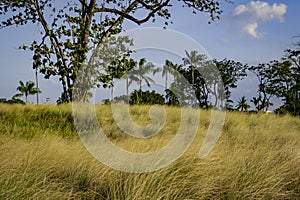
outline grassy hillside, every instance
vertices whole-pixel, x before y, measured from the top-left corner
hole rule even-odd
[[[76,133],[73,123],[71,105],[60,106],[48,105],[35,106],[5,105],[0,105],[0,199],[300,199],[300,119],[289,116],[278,116],[271,114],[250,114],[234,112],[227,113],[226,120],[222,135],[213,151],[204,159],[197,158],[197,153],[210,122],[209,111],[199,110],[201,118],[197,137],[187,152],[173,164],[161,170],[151,173],[137,174],[125,173],[111,169],[100,163],[87,152]],[[97,106],[97,112],[101,126],[109,138],[117,145],[127,150],[137,152],[146,152],[158,149],[167,144],[176,133],[180,120],[180,109],[175,107],[165,107],[167,118],[165,126],[160,134],[150,139],[135,139],[124,134],[115,123],[111,115],[110,106]],[[149,106],[132,106],[130,110],[133,119],[139,124],[147,124]]]

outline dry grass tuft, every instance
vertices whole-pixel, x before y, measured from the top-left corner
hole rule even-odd
[[[249,114],[234,112],[227,113],[224,130],[214,150],[204,159],[197,159],[197,152],[209,125],[209,111],[200,110],[201,118],[197,137],[187,152],[173,164],[161,170],[152,173],[134,174],[120,172],[109,168],[100,163],[89,154],[83,146],[76,133],[73,123],[72,114],[70,105],[57,107],[49,105],[33,106],[0,105],[0,199],[300,199],[300,119],[289,116],[278,116],[271,114]],[[97,106],[97,113],[103,129],[114,143],[125,149],[138,152],[152,151],[166,145],[175,135],[180,122],[180,109],[175,107],[165,107],[168,116],[167,121],[160,134],[150,139],[136,139],[125,135],[116,125],[111,115],[110,106]],[[142,124],[147,124],[149,120],[148,111],[150,106],[135,106],[130,108],[133,119]]]

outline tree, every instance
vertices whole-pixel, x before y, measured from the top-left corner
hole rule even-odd
[[[150,61],[148,64],[145,58],[141,58],[139,62],[137,68],[132,70],[131,73],[132,75],[136,75],[138,84],[139,86],[139,91],[142,91],[142,82],[145,81],[148,87],[150,87],[150,83],[154,83],[155,82],[151,77],[147,76],[150,72],[151,73],[154,75],[158,72],[159,72],[160,69],[156,68],[155,67]],[[129,83],[130,84],[135,80],[130,80]]]
[[[252,102],[257,110],[258,111],[262,110],[262,106],[263,104],[261,102],[261,97],[254,97],[249,101]]]
[[[173,92],[168,94],[172,96],[174,94],[179,101],[182,105],[187,105],[195,107],[196,106],[201,106],[202,104],[201,98],[202,86],[204,86],[201,81],[204,81],[203,79],[201,80],[201,76],[198,70],[195,70],[195,81],[194,85],[191,85],[191,68],[184,69],[181,65],[177,65],[177,64],[172,66],[172,70],[169,72],[174,75],[174,79],[173,83],[171,83],[169,88],[165,91],[169,91]]]
[[[275,96],[279,98],[283,101],[284,105],[277,109],[276,108],[276,112],[281,113],[286,113],[288,112],[294,115],[300,115],[300,42],[298,42],[295,49],[289,49],[285,50],[285,54],[281,60],[274,60],[267,63],[262,63],[257,66],[253,66],[248,69],[255,74],[259,82],[258,97],[253,97],[251,101],[255,106],[258,111],[262,110],[267,111],[269,106],[273,105],[270,101],[271,98]]]
[[[249,103],[248,105],[247,100],[245,96],[243,96],[238,102],[237,106],[236,107],[237,109],[243,112],[249,111],[248,110],[249,107],[250,109]]]
[[[269,64],[273,70],[273,76],[272,85],[275,89],[271,92],[279,98],[281,98],[284,103],[282,107],[278,109],[278,112],[284,112],[284,110],[294,115],[300,115],[300,42],[298,42],[295,49],[286,49],[286,54],[281,61],[274,61]]]
[[[130,71],[135,68],[135,67],[137,63],[132,59],[126,59],[124,63],[123,61],[125,68],[125,75],[124,73],[123,78],[125,78],[126,82],[126,95],[128,99],[129,96],[129,79],[133,81],[138,81],[138,77],[136,76],[132,73]]]
[[[141,91],[135,90],[130,94],[129,104],[133,105],[134,104],[147,104],[151,105],[156,104],[162,105],[165,103],[165,99],[164,99],[163,95],[160,94],[155,92],[155,91],[150,92],[148,91]]]
[[[35,87],[35,83],[31,81],[27,81],[25,85],[22,81],[19,81],[19,85],[20,84],[17,88],[17,91],[21,92],[21,93],[14,95],[13,99],[17,98],[15,97],[20,97],[25,96],[25,100],[27,104],[29,101],[28,102],[28,97],[29,95],[33,95],[37,93],[41,93],[41,91]]]
[[[189,98],[185,98],[188,97],[191,91],[191,88],[187,86],[184,82],[185,82],[183,79],[186,73],[186,71],[183,67],[183,65],[175,64],[170,61],[166,61],[166,63],[165,67],[169,66],[168,71],[168,73],[172,75],[173,75],[174,79],[169,88],[165,89],[166,96],[166,103],[169,105],[179,105],[180,103],[189,105],[188,104]]]
[[[169,89],[167,89],[165,90],[166,94],[165,96],[166,102],[166,104],[169,105],[179,105],[180,103],[177,96],[176,96],[174,92]]]
[[[135,61],[134,63],[133,59],[129,60],[125,57],[122,58],[124,59],[116,59],[112,62],[109,65],[105,70],[107,75],[108,75],[110,80],[109,85],[109,86],[111,89],[111,101],[115,100],[114,99],[113,93],[114,91],[114,79],[120,79],[124,76],[126,76],[126,88],[128,93],[128,78],[126,72],[130,70],[135,66]]]
[[[38,74],[38,69],[39,69],[41,64],[40,62],[40,58],[37,57],[41,56],[39,54],[35,55],[34,53],[33,58],[34,62],[33,63],[33,69],[35,69],[35,79],[36,89],[39,90]],[[36,103],[39,104],[39,94],[37,91],[36,96]]]
[[[260,111],[264,110],[265,112],[268,111],[269,106],[272,105],[271,100],[271,99],[274,95],[274,90],[275,92],[278,88],[275,87],[273,83],[274,83],[274,69],[270,63],[264,64],[266,63],[262,63],[256,66],[252,66],[249,68],[250,72],[254,73],[256,76],[259,83],[258,85],[258,89],[257,94],[258,92],[258,97],[254,99],[252,99],[255,104],[255,108],[256,107],[258,111]]]
[[[203,54],[198,54],[198,52],[196,51],[191,51],[189,54],[185,49],[186,57],[187,58],[183,58],[183,64],[189,66],[187,67],[191,69],[191,84],[194,85],[195,83],[195,69],[201,67],[201,64],[203,64],[203,60],[204,61],[208,58]]]
[[[247,71],[248,67],[247,65],[243,65],[242,63],[231,60],[229,60],[225,58],[224,60],[218,61],[215,59],[214,58],[213,62],[218,70],[222,79],[224,88],[225,90],[225,97],[227,100],[227,102],[232,102],[230,99],[231,93],[230,89],[235,88],[237,88],[237,84],[239,80],[241,80],[245,77],[247,76],[246,69]],[[218,91],[213,91],[213,93],[216,93]]]
[[[206,108],[205,109],[210,107],[209,102],[209,92],[210,92],[206,77],[202,75],[204,71],[206,74],[210,74],[209,72],[202,68],[202,69],[199,68],[198,70],[194,71],[194,83],[192,86],[192,87],[195,91],[196,99],[197,97],[199,107],[204,108]],[[184,73],[185,78],[191,83],[192,73],[193,73],[192,68],[188,68]]]
[[[12,26],[19,26],[31,23],[36,24],[40,26],[41,36],[40,40],[35,40],[28,46],[24,45],[19,48],[26,50],[28,49],[34,52],[36,61],[42,64],[39,71],[43,74],[46,79],[52,76],[58,76],[63,88],[61,101],[72,101],[74,82],[83,64],[87,60],[86,75],[88,81],[91,77],[92,71],[91,66],[95,54],[91,53],[91,58],[87,59],[94,46],[99,49],[108,38],[121,32],[124,21],[127,20],[139,25],[143,24],[151,20],[155,21],[157,17],[165,20],[165,26],[170,21],[171,14],[168,8],[173,5],[175,1],[167,0],[163,0],[159,1],[155,0],[144,1],[138,0],[122,0],[118,1],[112,0],[101,1],[93,0],[75,0],[65,1],[61,7],[62,1],[48,0],[2,0],[0,3],[0,15],[7,18],[2,20],[0,28]],[[211,20],[219,19],[221,12],[219,8],[219,1],[215,0],[201,0],[197,1],[191,0],[178,1],[184,6],[192,9],[193,13],[204,12],[209,13]],[[101,81],[107,84],[106,76],[101,76]],[[139,17],[141,12],[143,13],[143,17]]]
[[[175,84],[180,76],[181,75],[183,75],[184,71],[185,71],[183,67],[183,65],[176,64],[170,63],[171,69],[170,67],[169,73],[173,75],[174,79]]]
[[[171,61],[167,60],[166,59],[165,64],[163,67],[162,73],[162,77],[165,77],[165,90],[167,90],[168,86],[168,74],[170,70],[171,68],[172,70],[172,65],[173,63]]]
[[[189,54],[186,50],[185,52],[186,54],[186,58],[183,58],[183,62],[184,66],[188,66],[183,71],[184,78],[190,83],[195,92],[195,94],[197,98],[199,106],[203,108],[208,108],[209,106],[208,100],[209,96],[209,92],[207,83],[206,82],[205,78],[202,73],[206,70],[202,70],[202,72],[200,72],[207,63],[207,59],[206,55],[198,53],[197,51],[191,51]],[[187,94],[187,98],[193,98],[190,96],[194,94],[192,94],[188,95]]]
[[[19,99],[14,96],[12,99],[6,100],[5,98],[1,98],[0,101],[0,103],[13,104],[25,104],[25,102],[20,99]]]

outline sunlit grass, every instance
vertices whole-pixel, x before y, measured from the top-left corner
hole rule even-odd
[[[134,174],[117,171],[105,166],[92,157],[85,149],[76,133],[73,123],[71,105],[62,106],[46,105],[36,106],[30,105],[22,106],[14,105],[0,105],[0,199],[300,199],[300,119],[289,116],[278,116],[271,114],[248,114],[236,112],[227,113],[224,130],[217,144],[211,153],[205,159],[199,159],[197,155],[210,121],[210,111],[199,111],[201,120],[196,138],[187,152],[173,164],[159,171],[141,174]],[[111,115],[110,106],[97,106],[97,112],[101,126],[110,139],[119,146],[125,149],[140,152],[152,151],[160,148],[168,143],[175,135],[180,122],[180,108],[174,107],[165,107],[167,118],[166,123],[160,134],[150,139],[139,139],[127,136],[119,129]],[[142,125],[149,123],[148,106],[132,106],[130,110],[132,118],[138,123]]]

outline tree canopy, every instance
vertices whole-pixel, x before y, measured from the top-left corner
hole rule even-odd
[[[13,99],[16,99],[14,98],[25,96],[25,100],[27,104],[29,102],[28,99],[29,95],[33,95],[37,93],[41,93],[41,91],[37,88],[35,87],[35,83],[31,81],[27,81],[24,85],[24,82],[23,81],[19,81],[19,86],[17,87],[17,91],[21,92],[19,93],[15,95],[14,95]]]
[[[210,18],[209,22],[220,18],[221,11],[219,5],[219,1],[215,0],[149,0],[145,1],[139,0],[122,0],[118,1],[112,0],[70,0],[66,1],[44,0],[2,0],[0,3],[0,13],[4,18],[0,24],[0,28],[11,26],[21,26],[30,23],[39,25],[41,29],[41,38],[33,41],[30,45],[23,45],[19,47],[25,50],[29,49],[33,52],[34,68],[39,68],[39,71],[47,78],[54,76],[58,76],[63,88],[61,101],[72,101],[73,86],[79,70],[88,57],[88,53],[94,48],[100,47],[108,38],[119,33],[123,30],[123,24],[126,19],[138,25],[144,24],[149,21],[154,21],[158,18],[163,19],[166,25],[171,22],[171,13],[169,9],[172,5],[178,3],[190,9],[194,13],[204,12],[209,14]],[[101,81],[105,83],[111,81],[107,78],[102,78]]]

